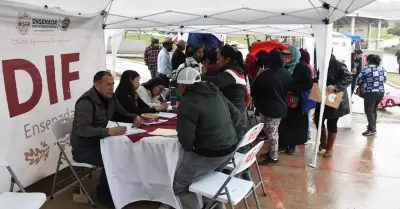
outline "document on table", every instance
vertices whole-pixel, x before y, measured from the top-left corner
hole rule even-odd
[[[118,125],[117,123],[113,121],[109,121],[107,125],[107,128],[111,128],[119,126],[124,127],[128,128],[127,129],[127,130],[124,135],[131,135],[135,134],[144,133],[148,131],[142,129],[136,128],[132,128],[132,123],[126,123],[118,122]]]
[[[175,113],[161,112],[157,115],[159,115],[159,117],[168,118],[169,119],[177,117],[177,114]]]
[[[169,120],[161,119],[156,120],[158,121],[148,122],[142,122],[142,124],[147,125],[147,126],[152,125],[164,123],[168,121]]]
[[[147,133],[150,135],[162,136],[175,137],[177,136],[177,131],[173,129],[167,129],[159,128],[155,130],[152,132]]]

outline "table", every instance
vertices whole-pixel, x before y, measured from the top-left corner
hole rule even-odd
[[[176,138],[156,136],[150,136],[146,133],[130,136],[121,136],[107,137],[101,141],[101,148],[105,170],[107,175],[109,185],[115,206],[119,209],[130,203],[143,200],[162,202],[176,208],[181,208],[179,201],[177,201],[172,188],[175,171],[183,151],[180,144]],[[149,126],[142,125],[140,128],[151,132],[157,128],[176,128],[176,123],[173,119],[164,124]]]

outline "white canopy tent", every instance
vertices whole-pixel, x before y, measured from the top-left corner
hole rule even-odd
[[[104,29],[157,30],[183,32],[203,32],[231,34],[261,34],[291,36],[314,36],[316,41],[317,56],[320,72],[320,81],[322,85],[322,89],[326,89],[326,82],[328,65],[332,48],[332,22],[369,4],[376,0],[282,0],[276,1],[254,0],[220,0],[186,1],[182,0],[170,1],[142,2],[127,0],[71,0],[67,1],[61,0],[12,0],[17,2],[50,7],[58,7],[68,12],[79,13],[92,13],[104,11],[108,12],[104,25]],[[315,146],[315,153],[312,166],[316,167],[317,148],[320,136],[321,122],[318,126],[317,142]],[[119,35],[112,35],[115,44],[121,39]],[[321,112],[324,112],[325,94],[322,94],[322,105]],[[320,122],[323,114],[320,114]]]

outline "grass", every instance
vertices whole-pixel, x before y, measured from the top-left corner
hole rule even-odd
[[[390,48],[386,49],[385,50],[386,53],[393,54],[393,55],[400,51],[400,45]]]
[[[381,30],[380,39],[385,40],[396,38],[398,38],[397,36],[390,34],[387,33],[388,28],[381,28]],[[371,37],[369,38],[373,39],[376,39],[377,33],[377,28],[372,28],[371,31]],[[343,28],[342,28],[338,31],[341,33],[343,33]],[[334,30],[336,33],[336,28]]]
[[[389,82],[393,84],[398,85],[400,86],[400,74],[396,73],[388,73],[387,76]]]
[[[387,33],[388,28],[381,28],[381,33],[380,37],[382,40],[386,40],[390,39],[397,38],[397,36],[390,34]],[[376,39],[377,32],[377,28],[372,28],[371,35],[371,39]]]

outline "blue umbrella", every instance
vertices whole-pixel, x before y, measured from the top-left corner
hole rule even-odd
[[[210,50],[215,48],[220,49],[222,48],[222,43],[215,35],[208,33],[189,33],[187,44],[188,42],[188,45],[197,46],[204,44],[204,50]]]

